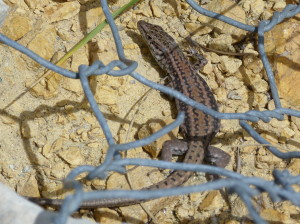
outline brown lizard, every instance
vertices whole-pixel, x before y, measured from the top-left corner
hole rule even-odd
[[[203,78],[198,75],[196,71],[173,38],[164,31],[160,26],[151,24],[141,20],[137,25],[142,36],[149,48],[153,56],[162,69],[167,73],[171,80],[171,87],[182,93],[186,96],[215,110],[218,110],[218,106],[211,90]],[[209,147],[210,142],[219,130],[220,122],[218,119],[206,114],[199,110],[187,105],[179,100],[175,100],[176,104],[177,110],[185,112],[185,118],[180,128],[184,136],[185,140],[172,140],[164,143],[162,154],[163,159],[170,160],[172,152],[178,155],[187,152],[183,161],[185,163],[202,164],[204,157],[212,163],[221,167],[226,167],[231,157],[226,153],[215,147]],[[142,189],[164,189],[179,186],[185,183],[194,172],[181,171],[179,170],[173,172],[165,179],[155,184]],[[117,199],[107,199],[83,201],[79,208],[114,207],[125,206],[142,202],[146,200],[138,200],[130,198],[121,198]],[[28,198],[32,201],[41,205],[47,205],[57,207],[62,204],[62,199]]]

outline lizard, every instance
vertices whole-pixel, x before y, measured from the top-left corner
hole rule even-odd
[[[171,87],[188,97],[208,107],[217,111],[218,107],[216,100],[211,90],[204,79],[200,76],[174,39],[164,31],[162,27],[141,20],[136,24],[151,53],[158,64],[167,74],[171,80]],[[201,111],[190,106],[179,100],[175,100],[177,111],[185,111],[185,117],[183,122],[180,126],[180,130],[183,134],[184,140],[175,139],[164,142],[161,155],[164,160],[170,160],[173,154],[181,155],[186,152],[183,162],[186,163],[199,164],[203,163],[204,158],[212,163],[220,167],[224,167],[229,163],[230,155],[217,148],[208,146],[220,128],[220,120],[204,113]],[[186,182],[194,172],[189,171],[175,170],[167,178],[157,183],[142,189],[163,189],[180,186]],[[106,199],[83,201],[79,208],[117,207],[125,206],[135,204],[146,201],[147,200],[139,200],[131,198],[119,198],[115,199]],[[28,199],[40,205],[46,205],[54,207],[59,207],[62,203],[62,199],[52,199],[27,197]]]

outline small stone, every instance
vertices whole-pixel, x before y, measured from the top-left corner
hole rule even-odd
[[[139,14],[143,15],[147,17],[152,17],[153,16],[152,13],[151,8],[149,6],[145,6],[141,8],[142,9],[136,10],[137,15],[138,14]]]
[[[103,145],[99,142],[95,142],[93,143],[88,143],[87,146],[93,148],[99,148]]]
[[[65,105],[65,107],[64,108],[67,113],[72,113],[72,112],[74,109],[74,105]]]
[[[250,49],[248,48],[246,53],[250,53],[250,55],[245,55],[245,57],[243,59],[243,64],[245,67],[245,68],[249,69],[255,74],[259,74],[261,73],[263,69],[263,65],[260,58],[257,57],[258,52],[255,51],[251,48],[253,47],[251,44]],[[249,48],[249,45],[248,46]]]
[[[286,2],[282,1],[276,1],[273,7],[274,10],[279,11],[280,11],[286,7]]]
[[[81,137],[83,141],[87,141],[88,139],[88,135],[86,131],[84,131],[81,135]]]
[[[278,211],[273,209],[263,209],[260,213],[261,216],[264,220],[268,220],[268,222],[279,223],[293,223],[292,220],[290,220],[289,216],[284,214],[284,213]]]
[[[161,7],[158,6],[156,1],[150,1],[150,6],[152,10],[153,14],[153,16],[158,17],[156,18],[160,18],[161,16],[162,10],[161,12]]]
[[[238,59],[227,57],[229,56],[220,56],[221,60],[219,66],[218,66],[220,70],[224,73],[233,74],[238,71],[238,70],[242,64],[242,61]]]
[[[59,139],[55,140],[51,147],[51,151],[52,153],[57,151],[61,150],[64,142],[64,138],[57,138]]]
[[[78,72],[78,67],[83,64],[88,65],[89,63],[89,61],[86,48],[84,47],[82,47],[75,52],[74,53],[72,57],[71,70],[75,72]],[[75,80],[80,83],[80,80],[78,79],[73,79],[71,80]],[[81,85],[80,84],[80,89],[82,89]],[[70,78],[69,79],[70,81]]]
[[[203,193],[201,192],[198,193],[198,192],[194,193],[189,194],[189,197],[192,202],[196,202],[202,200],[203,198]]]
[[[86,130],[84,128],[80,128],[76,130],[76,132],[79,136],[80,135]]]
[[[260,1],[256,0],[245,0],[247,1],[243,1],[242,6],[245,11],[250,14],[253,15],[254,18],[257,18],[259,16],[259,12],[261,12],[262,14],[264,7],[264,3],[259,0]]]
[[[117,103],[118,95],[117,91],[112,89],[112,88],[105,86],[99,86],[96,91],[95,95],[94,95],[97,102],[101,104],[108,105],[112,105]]]
[[[235,91],[230,91],[227,96],[228,99],[236,100],[240,100],[243,98]]]
[[[263,92],[267,92],[269,88],[269,86],[268,84],[265,80],[261,79],[259,80],[257,80],[253,82],[252,83],[251,85],[255,92],[259,92],[259,93]]]
[[[285,128],[289,127],[290,123],[287,118],[287,115],[285,115],[284,118],[285,119],[281,121],[276,119],[277,118],[272,118],[270,122],[268,123],[275,128],[281,129],[281,130]]]
[[[167,7],[169,8],[164,8],[163,11],[165,14],[171,17],[176,15],[174,10],[172,9],[174,8],[171,8]]]
[[[24,1],[30,9],[33,9],[45,7],[48,3],[49,4],[47,0],[24,0]]]
[[[28,43],[27,47],[34,52],[45,59],[48,60],[53,56],[54,52],[54,43],[56,36],[56,30],[53,25],[52,27],[50,24],[50,26],[46,28],[41,32],[35,35],[35,37]],[[37,67],[40,65],[36,62],[29,62],[31,66]],[[28,59],[25,61],[29,61],[29,59]]]
[[[94,125],[97,121],[94,115],[89,114],[83,117],[83,119],[87,122],[92,125]],[[94,127],[93,131],[95,129]]]
[[[2,171],[1,169],[1,174],[8,179],[12,179],[11,178],[16,176],[17,175],[14,168],[11,164],[7,164],[7,163],[1,161],[0,164]]]
[[[235,52],[235,50],[232,45],[233,41],[232,36],[231,36],[228,34],[222,34],[210,40],[209,47],[215,49],[215,50]],[[229,57],[227,56],[220,56],[223,57]],[[234,59],[233,57],[232,59]]]
[[[232,202],[231,198],[233,198],[233,196],[230,196],[231,214],[232,216],[241,217],[249,215],[248,210],[241,198],[237,197]]]
[[[293,123],[294,123],[298,130],[300,130],[300,118],[293,116],[292,115],[291,120]]]
[[[50,7],[46,8],[44,15],[48,23],[59,22],[57,21],[65,20],[69,19],[76,15],[77,15],[80,10],[80,4],[76,1],[71,1],[73,2],[69,2],[61,3],[57,5],[51,5]]]
[[[273,14],[273,13],[267,10],[265,10],[262,14],[261,18],[264,20],[270,20],[272,18]]]
[[[178,219],[182,221],[187,219],[187,217],[193,217],[194,213],[195,212],[191,209],[187,208],[183,206],[181,206],[177,208],[176,211],[176,215]]]
[[[216,89],[214,93],[216,94],[216,99],[217,97],[218,101],[222,102],[226,102],[227,100],[227,90],[225,88],[219,87],[221,88]]]
[[[227,78],[226,78],[224,83],[227,90],[236,90],[241,88],[242,86],[242,82],[234,76],[232,76]]]
[[[275,134],[271,133],[269,133],[263,132],[262,134],[261,132],[261,137],[262,137],[266,140],[270,142],[272,144],[277,144],[278,142],[278,138]]]
[[[60,163],[56,163],[51,167],[50,174],[51,176],[57,179],[61,179],[65,178],[65,174],[68,172],[67,165],[63,162],[58,162]]]
[[[157,158],[162,148],[163,143],[166,141],[171,139],[171,136],[176,136],[178,131],[177,127],[174,131],[173,129],[172,132],[168,134],[163,136],[155,141],[147,145],[143,146],[143,149],[149,153],[150,153],[153,158]],[[139,130],[138,135],[139,139],[142,139],[148,137],[159,130],[163,127],[161,123],[148,123],[150,124],[143,125],[141,129]],[[169,119],[166,119],[163,123],[167,124],[173,122]]]
[[[199,209],[202,210],[206,211],[209,210],[214,210],[219,209],[223,206],[224,202],[222,196],[219,191],[215,190],[210,192],[209,192],[205,198],[204,199],[199,206]]]
[[[95,7],[97,8],[93,8],[85,12],[80,12],[80,17],[84,18],[87,24],[86,24],[88,29],[95,26],[101,22],[102,21],[104,21],[105,17],[103,11],[101,7]]]
[[[266,164],[265,168],[276,166],[277,168],[282,166],[285,167],[285,165],[282,160],[282,159],[276,156],[264,149],[259,149],[258,152],[257,158],[257,162],[259,162],[260,166],[263,166],[263,163]]]
[[[238,120],[221,120],[221,132],[225,134],[230,134],[234,133],[240,129],[239,122]]]
[[[17,192],[21,195],[33,197],[40,197],[39,188],[38,189],[38,184],[34,176],[33,175],[29,175],[31,176],[24,182],[24,180],[20,181],[17,185]]]
[[[119,224],[123,223],[122,221],[122,217],[119,217],[119,216],[118,212],[111,209],[105,208],[97,208],[94,212],[94,216],[95,220],[97,223],[106,224]]]
[[[266,94],[262,93],[255,93],[253,94],[254,96],[253,106],[258,106],[258,108],[265,108],[266,104],[267,106],[268,100],[268,96]]]
[[[190,5],[186,2],[180,2],[180,5],[183,10],[186,10],[190,8]]]
[[[193,35],[201,35],[210,33],[212,30],[212,28],[208,26],[204,26],[200,24],[196,23],[191,23],[192,22],[188,23],[185,23],[185,29],[190,33]]]
[[[298,60],[300,56],[300,52],[298,50],[299,42],[298,38],[293,38],[300,32],[299,19],[295,18],[293,19],[287,20],[281,23],[274,27],[271,31],[266,33],[265,39],[271,40],[265,45],[266,49],[266,54],[272,55],[276,55],[271,63],[276,64],[276,82],[280,97],[288,102],[289,106],[287,107],[293,106],[299,109],[300,99],[300,91],[298,91],[299,86],[300,82],[300,72],[298,68]]]
[[[43,154],[37,153],[36,153],[34,157],[33,155],[30,159],[30,161],[34,164],[41,166],[49,166],[49,160],[42,155]]]
[[[80,148],[76,147],[70,147],[66,150],[64,150],[58,153],[59,156],[68,163],[72,166],[76,166],[81,165],[83,164],[84,160],[83,156],[82,156]]]
[[[137,48],[137,45],[134,43],[124,43],[123,46],[124,49],[129,50],[133,50]]]
[[[214,12],[219,13],[242,23],[246,23],[246,15],[244,10],[238,5],[233,1],[229,0],[224,0],[220,1],[209,1],[209,3],[204,7],[207,9]],[[231,35],[238,40],[243,38],[246,32],[246,31],[242,30],[216,19],[212,20],[210,18],[210,20],[209,24],[220,33],[225,33]]]
[[[14,119],[9,116],[1,115],[0,116],[1,120],[3,123],[4,124],[10,125],[11,124],[15,124],[16,123]]]
[[[50,158],[51,154],[50,152],[51,150],[51,144],[52,143],[48,142],[43,146],[42,151],[42,155],[46,157],[46,158]]]
[[[55,123],[62,125],[64,125],[66,122],[67,121],[65,117],[61,115],[57,115],[57,122]]]
[[[216,53],[212,52],[208,55],[210,55],[210,60],[212,64],[216,64],[220,62],[220,58]]]
[[[192,12],[189,16],[190,20],[193,21],[197,20],[198,16],[197,14],[193,13]]]
[[[207,61],[209,62],[202,68],[201,73],[203,73],[207,75],[214,73],[213,72],[213,67],[211,63],[211,61]]]
[[[248,60],[249,56],[251,59],[252,57],[251,62],[258,60],[256,61],[260,61],[261,65],[262,64],[261,60],[258,58],[257,57],[259,54],[255,47],[254,47],[253,43],[249,43],[245,46],[244,51],[244,53],[247,53],[251,55],[244,55],[243,57],[243,61],[246,57]],[[251,63],[246,64],[249,66],[251,66]],[[258,66],[256,65],[258,64],[254,64],[254,67]],[[244,63],[246,62],[244,62],[243,65],[245,65]]]
[[[295,134],[295,132],[291,129],[289,127],[285,127],[282,131],[281,133],[281,137],[287,138],[288,139],[294,136]]]
[[[20,39],[32,29],[32,22],[28,16],[23,15],[13,14],[7,18],[3,26],[2,28],[1,26],[1,33],[2,33],[10,38],[14,40],[18,40]]]
[[[287,167],[289,171],[290,171],[292,175],[299,175],[300,171],[300,161],[297,157],[296,159],[291,159],[291,161],[288,166],[289,167]]]
[[[67,90],[75,93],[79,95],[83,94],[83,89],[81,83],[79,79],[73,79],[65,77],[63,77],[62,82],[62,87]],[[83,62],[80,64],[84,64]]]
[[[257,18],[258,17],[262,14],[265,9],[264,8],[264,4],[263,0],[252,0],[250,11],[251,15],[252,15]]]
[[[80,138],[77,134],[76,132],[72,132],[71,134],[70,132],[69,139],[70,139],[75,142],[79,142],[79,138]]]
[[[91,184],[94,188],[98,190],[102,190],[106,188],[106,180],[98,179],[93,179],[91,182]]]

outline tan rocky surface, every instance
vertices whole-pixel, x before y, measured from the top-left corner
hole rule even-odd
[[[30,92],[4,110],[3,109],[45,71],[40,65],[13,49],[0,44],[0,93],[1,97],[0,106],[0,180],[23,195],[63,198],[65,192],[61,191],[63,178],[77,165],[98,165],[104,160],[108,146],[104,135],[85,98],[79,81],[52,74],[42,81]],[[8,4],[13,8],[0,32],[6,34],[34,51],[48,60],[57,61],[65,52],[69,50],[104,18],[97,0],[63,1],[38,1],[8,0]],[[159,69],[142,40],[136,27],[136,22],[141,19],[160,25],[182,45],[186,45],[185,38],[193,31],[198,30],[192,38],[207,47],[232,53],[236,51],[232,45],[245,36],[245,32],[218,21],[213,21],[196,13],[183,1],[156,1],[146,0],[141,2],[133,9],[129,10],[116,19],[127,58],[139,62],[138,73],[158,83],[165,74]],[[167,98],[143,85],[129,76],[115,77],[105,75],[90,77],[90,85],[97,101],[105,116],[117,143],[123,143],[147,136],[173,120],[176,115],[175,105]],[[254,43],[248,41],[244,52],[252,54],[241,57],[236,57],[209,52],[204,53],[209,62],[203,69],[202,75],[216,96],[221,112],[244,112],[254,109],[259,110],[274,109],[274,103],[270,98],[268,81]],[[212,217],[226,223],[235,223],[248,217],[247,210],[240,198],[231,194],[226,201],[219,191],[212,191],[150,201],[144,204],[148,211],[154,216],[158,223],[211,223]],[[236,120],[221,120],[222,127],[213,143],[232,155],[232,159],[227,169],[236,170],[236,160],[240,163],[239,172],[244,175],[272,179],[271,173],[273,169],[288,169],[295,175],[299,174],[299,160],[293,158],[291,162],[279,159],[257,143],[241,128]],[[280,94],[285,100],[281,103],[287,107],[298,105],[298,98],[295,62],[298,58],[298,38],[293,38],[300,24],[291,19],[278,26],[279,31],[274,31],[265,41],[267,45],[278,47],[267,51],[274,57],[280,55],[275,64],[278,73],[276,77],[279,85]],[[254,0],[243,0],[238,5],[233,1],[213,0],[203,6],[252,25],[257,25],[259,17],[268,18],[273,10],[284,7],[285,2]],[[101,59],[105,64],[118,58],[110,31],[108,26],[78,51],[63,66],[76,72],[79,64],[90,64],[95,60]],[[284,121],[273,120],[268,124],[261,122],[253,125],[263,137],[280,147],[281,151],[295,151],[300,145],[300,118],[286,117]],[[117,209],[95,209],[94,213],[87,211],[80,211],[77,215],[91,217],[99,223],[119,223],[125,221],[132,223],[146,223],[149,219],[148,214],[138,205]],[[300,209],[287,202],[274,206],[264,194],[260,199],[265,207],[260,211],[262,216],[270,221],[292,223]],[[167,176],[169,172],[142,167],[127,172],[135,190],[155,183]],[[127,152],[128,158],[156,158],[164,140],[176,137],[178,132],[174,131],[146,147],[133,149]],[[85,181],[85,190],[91,190],[109,188],[119,188],[130,189],[124,176],[114,173],[106,180]],[[196,174],[188,181],[188,185],[204,183],[206,179],[203,174]],[[128,1],[111,1],[111,9],[116,9]],[[280,30],[287,30],[284,34],[279,38]],[[278,45],[274,40],[286,45]],[[148,93],[146,100],[141,98]]]
[[[288,101],[289,105],[299,109],[300,98],[300,94],[298,91],[298,87],[300,84],[299,73],[299,69],[297,63],[300,57],[299,51],[298,51],[296,46],[299,46],[299,42],[300,42],[298,34],[300,29],[299,16],[276,26],[272,31],[267,33],[267,37],[270,41],[266,44],[267,48],[267,53],[270,54],[276,73],[276,80],[278,87],[280,97]]]

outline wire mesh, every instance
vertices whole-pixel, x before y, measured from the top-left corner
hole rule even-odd
[[[54,223],[60,224],[65,223],[68,216],[77,210],[82,200],[130,197],[138,199],[147,199],[186,194],[225,188],[232,194],[237,194],[243,201],[247,207],[251,218],[257,223],[266,223],[255,208],[252,199],[256,196],[266,192],[273,202],[277,202],[287,200],[296,206],[300,206],[300,194],[295,191],[292,185],[299,186],[300,176],[292,176],[288,170],[273,170],[274,180],[268,181],[254,177],[249,177],[217,167],[202,165],[175,163],[145,159],[124,159],[120,157],[120,152],[149,144],[181,124],[184,118],[184,112],[179,112],[176,120],[147,138],[142,139],[124,144],[116,144],[107,121],[95,99],[88,81],[88,77],[95,75],[99,76],[105,74],[113,76],[123,76],[128,75],[147,86],[160,91],[186,103],[214,117],[221,119],[239,119],[241,127],[249,133],[258,143],[265,144],[269,151],[281,159],[300,158],[300,152],[282,152],[274,147],[255,130],[248,122],[257,123],[258,121],[269,122],[273,118],[283,120],[285,115],[300,117],[300,111],[282,107],[272,69],[266,55],[264,43],[265,33],[274,27],[284,19],[292,17],[300,12],[300,5],[287,5],[283,11],[275,12],[271,20],[261,21],[257,27],[240,23],[225,16],[207,10],[201,7],[193,0],[185,0],[189,5],[200,14],[219,20],[244,30],[258,34],[258,47],[260,56],[267,74],[272,97],[275,103],[275,109],[263,111],[250,110],[244,113],[220,113],[209,108],[188,98],[181,93],[167,87],[151,81],[136,72],[137,63],[125,57],[121,38],[106,1],[101,0],[101,5],[113,35],[119,59],[105,65],[100,61],[94,62],[91,66],[80,65],[78,74],[50,63],[20,44],[0,34],[0,41],[5,44],[18,50],[43,66],[64,76],[75,79],[80,79],[84,93],[104,133],[109,146],[104,162],[97,167],[89,166],[81,166],[72,170],[65,180],[66,187],[75,189],[75,193],[66,198]],[[86,177],[89,181],[95,178],[105,178],[110,171],[125,173],[126,165],[148,166],[167,169],[192,171],[220,175],[225,178],[203,184],[151,191],[145,190],[134,190],[130,191],[120,190],[111,190],[88,192],[84,192],[80,183],[74,180],[82,173],[89,173]]]

